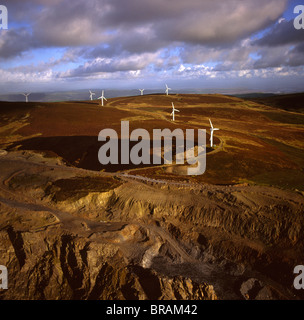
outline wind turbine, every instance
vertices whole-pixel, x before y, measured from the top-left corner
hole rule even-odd
[[[90,95],[90,99],[92,102],[93,98],[93,94],[94,95],[96,94],[94,93],[90,90],[89,89]]]
[[[210,147],[213,147],[213,137],[214,131],[219,130],[219,128],[214,128],[210,119],[209,120],[211,126],[210,130],[211,134],[210,139]]]
[[[173,90],[167,86],[167,83],[166,85],[166,92],[165,90],[167,96],[169,94],[169,90]]]
[[[173,102],[172,103],[172,113],[169,115],[172,115],[172,121],[175,121],[175,112],[181,112],[179,110],[175,109]]]
[[[24,93],[23,94],[25,97],[26,104],[28,101],[28,96],[32,93],[26,93],[28,94]]]
[[[139,89],[139,90],[141,93],[142,96],[145,89]]]
[[[104,100],[106,100],[107,102],[107,100],[104,96],[104,90],[102,90],[102,96],[97,99],[100,99],[101,101],[101,105],[104,106]]]

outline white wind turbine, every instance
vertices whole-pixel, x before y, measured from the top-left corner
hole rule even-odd
[[[89,89],[90,95],[90,99],[92,102],[93,98],[93,94],[94,95],[96,94],[94,93],[90,90]]]
[[[166,85],[166,92],[165,90],[167,96],[169,94],[169,90],[173,90],[167,86],[167,83]]]
[[[24,93],[23,94],[25,97],[26,104],[28,101],[28,96],[32,93],[26,93],[28,94]]]
[[[179,110],[175,109],[173,102],[172,103],[172,113],[170,114],[172,117],[172,121],[175,121],[175,112],[181,112]]]
[[[142,96],[145,89],[139,89],[139,90],[141,93]]]
[[[102,96],[97,99],[100,99],[101,101],[101,105],[104,106],[104,100],[106,100],[107,102],[107,100],[104,96],[104,90],[102,90]]]
[[[213,147],[213,137],[214,131],[219,130],[219,128],[214,128],[210,119],[209,120],[211,126],[210,131],[211,132],[210,139],[210,147]]]

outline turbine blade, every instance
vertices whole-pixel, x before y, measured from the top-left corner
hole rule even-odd
[[[209,118],[209,120],[211,127],[212,129],[213,127],[211,120]]]

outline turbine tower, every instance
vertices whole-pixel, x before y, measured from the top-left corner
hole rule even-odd
[[[96,94],[94,93],[90,90],[89,89],[90,95],[90,99],[92,102],[93,98],[93,94],[94,95]]]
[[[213,137],[214,131],[219,130],[219,128],[214,128],[210,119],[209,118],[210,126],[211,126],[210,131],[211,132],[210,139],[210,146],[212,149],[213,145]]]
[[[139,90],[141,93],[142,96],[145,89],[139,89]]]
[[[28,96],[32,93],[26,93],[28,94],[24,93],[23,94],[25,97],[25,101],[27,104],[28,100]]]
[[[170,114],[172,117],[172,121],[175,121],[175,112],[181,112],[179,110],[175,109],[173,102],[172,103],[172,113]]]
[[[169,90],[173,90],[167,86],[167,83],[166,85],[166,92],[165,90],[167,96],[169,94]]]
[[[107,102],[107,100],[104,96],[104,90],[102,90],[102,96],[97,99],[100,99],[101,101],[101,105],[104,106],[104,100],[106,100]]]

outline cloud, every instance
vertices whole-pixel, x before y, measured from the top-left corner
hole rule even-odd
[[[107,0],[106,3],[109,4],[109,12],[105,16],[105,20],[110,26],[132,30],[140,25],[149,27],[151,33],[153,33],[159,38],[168,41],[179,41],[187,43],[218,45],[235,41],[271,24],[281,15],[287,4],[287,0],[246,0],[241,2],[234,0],[223,1],[207,0],[203,1],[199,0],[169,0],[165,1],[159,0],[150,1],[146,0],[130,0],[127,2],[119,0]]]
[[[296,44],[304,42],[304,32],[295,29],[293,24],[293,20],[288,21],[286,20],[279,20],[279,22],[272,26],[270,30],[260,39],[253,42],[253,45],[272,47],[277,46],[289,44]]]
[[[34,45],[32,37],[28,30],[24,28],[17,29],[2,30],[0,34],[0,60],[6,59],[20,55],[24,52],[28,50],[32,47],[34,47]]]
[[[51,69],[38,71],[37,73],[36,67],[32,70],[31,71],[29,67],[27,70],[16,70],[12,69],[6,70],[0,69],[0,78],[5,80],[6,81],[2,83],[6,85],[7,85],[11,83],[24,83],[26,84],[31,83],[36,84],[34,83],[48,82],[54,80],[54,73]]]
[[[211,1],[207,1],[206,10],[203,4],[201,8],[196,8],[185,13],[181,13],[180,19],[176,19],[164,20],[158,28],[158,33],[170,41],[174,40],[189,43],[214,46],[220,46],[230,44],[239,40],[271,24],[274,20],[278,18],[284,9],[286,1],[254,1],[249,0],[241,2],[235,1],[227,1],[223,2]]]
[[[65,50],[65,54],[60,59],[52,59],[35,64],[31,62],[27,65],[12,68],[0,71],[11,79],[17,74],[21,80],[28,78],[44,81],[49,78],[62,80],[85,79],[99,79],[139,77],[156,78],[202,78],[211,79],[232,78],[251,79],[257,77],[265,78],[267,73],[280,76],[298,74],[304,64],[304,33],[293,28],[292,22],[281,17],[287,6],[288,0],[229,0],[225,1],[215,0],[116,0],[27,0],[2,0],[9,10],[10,29],[0,33],[0,60],[10,60],[10,66],[18,55],[20,64],[22,57],[29,57],[35,50],[52,48],[52,53],[58,48],[60,53]],[[268,32],[261,33],[266,27]]]
[[[277,23],[272,26],[260,39],[252,41],[251,46],[255,47],[260,58],[254,63],[253,68],[257,68],[289,66],[294,67],[304,65],[304,33],[300,30],[296,30],[293,25],[293,20],[288,21],[285,19],[280,19]]]
[[[136,54],[128,56],[116,58],[97,58],[82,65],[74,69],[63,72],[60,75],[61,78],[76,77],[86,77],[95,76],[99,74],[121,72],[138,71],[142,70],[151,64],[162,64],[162,59],[158,55],[158,53],[148,53],[139,55]]]
[[[93,0],[89,1],[83,0],[58,0],[54,1],[48,0],[32,0],[25,4],[20,0],[13,0],[9,6],[12,12],[12,16],[21,21],[27,21],[32,32],[33,41],[37,46],[46,47],[44,46],[57,47],[97,45],[107,43],[113,46],[119,46],[124,50],[137,53],[157,50],[175,41],[187,43],[208,45],[221,45],[236,41],[271,24],[281,15],[285,8],[287,0],[245,0],[241,2],[234,0],[221,1],[209,0],[169,0],[165,1],[161,0]]]

